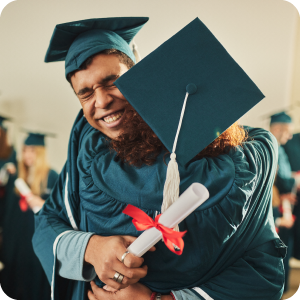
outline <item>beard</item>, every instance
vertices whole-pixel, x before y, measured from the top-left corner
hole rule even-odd
[[[156,135],[148,125],[134,109],[128,102],[125,109],[125,114],[122,128],[122,132],[116,140],[111,140],[110,144],[110,148],[117,152],[117,157],[127,164],[139,167],[143,165],[153,165],[157,157],[161,152],[165,148],[162,143]]]

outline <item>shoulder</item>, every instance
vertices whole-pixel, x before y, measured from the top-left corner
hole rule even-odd
[[[79,153],[77,161],[77,166],[81,177],[87,185],[90,180],[91,174],[91,167],[94,160],[98,157],[98,158],[106,154],[108,154],[110,161],[113,157],[113,153],[109,149],[109,141],[106,136],[96,129],[95,131],[92,131],[85,136],[82,142]]]
[[[196,181],[205,185],[209,191],[211,199],[202,205],[201,210],[214,206],[224,199],[232,199],[227,203],[232,203],[240,199],[241,203],[245,203],[257,187],[270,183],[273,179],[275,175],[277,164],[277,157],[278,147],[276,139],[270,132],[263,129],[247,127],[248,137],[247,141],[241,145],[230,150],[229,153],[210,158],[204,158],[189,165],[186,172],[198,180]]]

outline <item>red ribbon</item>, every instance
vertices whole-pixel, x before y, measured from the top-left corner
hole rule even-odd
[[[123,213],[133,218],[132,222],[138,231],[143,231],[154,227],[159,230],[162,234],[164,242],[169,249],[174,253],[178,255],[182,254],[184,246],[184,242],[182,238],[187,231],[179,232],[175,231],[171,228],[166,227],[159,222],[159,217],[160,219],[161,214],[156,216],[155,220],[149,217],[145,212],[138,208],[132,205],[128,204],[126,208],[123,211]],[[173,244],[177,246],[181,250],[175,251]]]
[[[19,204],[21,211],[26,212],[28,209],[28,204],[26,199],[27,197],[21,194],[21,199],[19,200]]]

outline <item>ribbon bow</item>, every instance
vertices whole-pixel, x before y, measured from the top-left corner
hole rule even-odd
[[[22,212],[26,212],[28,209],[27,196],[25,196],[21,194],[21,199],[19,201],[19,205]]]
[[[156,216],[155,220],[149,217],[145,212],[138,208],[132,205],[128,204],[126,208],[123,211],[123,213],[133,218],[132,222],[138,231],[143,231],[154,227],[162,233],[163,238],[164,242],[169,249],[174,253],[178,255],[182,254],[184,246],[184,242],[182,238],[187,231],[179,232],[175,231],[171,228],[166,227],[159,222],[159,217],[160,219],[161,214]],[[180,250],[176,252],[173,245],[176,245]]]

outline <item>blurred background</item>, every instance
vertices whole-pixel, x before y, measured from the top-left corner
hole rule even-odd
[[[89,0],[85,1],[73,0],[48,1],[28,0],[18,0],[7,5],[2,12],[0,19],[0,113],[14,118],[14,124],[8,124],[11,137],[18,151],[25,137],[19,130],[20,126],[36,131],[54,132],[58,137],[46,139],[50,165],[59,172],[65,161],[69,134],[73,121],[80,108],[78,101],[64,76],[64,62],[45,64],[44,58],[55,24],[89,18],[120,16],[149,16],[150,20],[135,39],[142,57],[144,57],[196,17],[199,17],[220,41],[227,50],[265,94],[266,98],[241,119],[241,124],[268,128],[269,120],[266,116],[294,105],[289,112],[294,118],[296,132],[300,127],[299,116],[300,108],[300,26],[299,15],[295,7],[288,2],[281,0],[189,0],[182,1],[164,0],[140,1],[136,0],[116,1]]]

